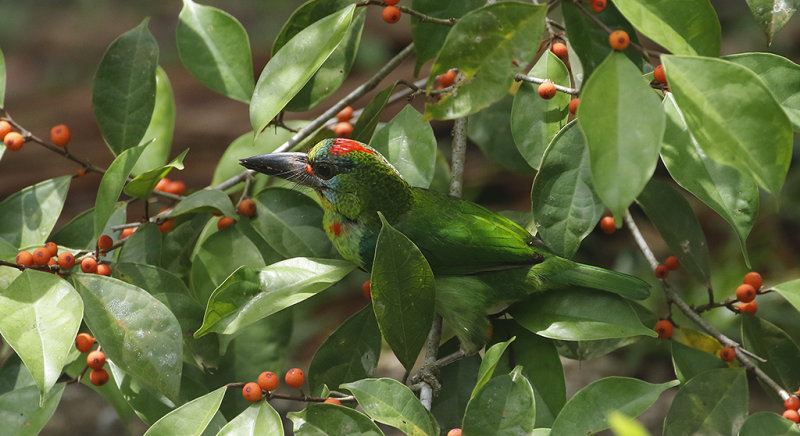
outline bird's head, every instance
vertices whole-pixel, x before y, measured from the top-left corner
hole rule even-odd
[[[352,220],[361,219],[377,220],[376,211],[382,211],[386,216],[402,213],[411,201],[410,186],[390,163],[377,151],[365,144],[349,139],[338,138],[322,140],[306,153],[271,153],[240,160],[240,164],[249,169],[273,176],[277,176],[315,189],[321,197],[325,209],[331,208]]]

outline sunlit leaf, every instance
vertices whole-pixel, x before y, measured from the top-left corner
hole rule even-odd
[[[5,198],[0,204],[0,237],[13,246],[19,248],[44,245],[48,236],[55,225],[61,213],[71,181],[70,175],[57,178],[46,180],[25,188]]]

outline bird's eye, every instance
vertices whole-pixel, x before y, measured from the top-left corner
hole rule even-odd
[[[322,179],[327,180],[333,177],[335,173],[333,165],[324,162],[320,162],[313,166],[313,173]]]

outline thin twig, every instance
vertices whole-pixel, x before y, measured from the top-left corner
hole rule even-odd
[[[329,398],[334,398],[340,401],[355,401],[355,397],[351,395],[343,395],[340,393],[334,391],[330,392],[337,395],[325,398],[306,395],[305,394],[297,396],[282,394],[271,391],[265,391],[264,396],[268,401],[274,398],[304,402],[323,402]],[[242,388],[247,383],[241,382],[233,382],[225,385],[226,388]]]
[[[534,77],[525,75],[525,74],[518,73],[514,75],[514,80],[519,81],[523,81],[537,84],[541,84],[552,80]],[[553,83],[557,91],[573,95],[577,95],[580,91],[578,89],[566,87]]]
[[[580,0],[573,0],[573,4],[585,15],[597,24],[602,28],[610,35],[614,30],[612,29],[601,20],[597,16],[597,15],[587,10]],[[646,55],[650,55],[658,57],[664,53],[646,48],[630,40],[630,45],[640,51]]]
[[[450,195],[461,197],[463,185],[463,174],[465,161],[467,130],[467,118],[463,117],[455,120],[453,130],[453,140],[452,147],[451,168]]]
[[[457,22],[457,18],[439,18],[430,16],[402,5],[394,5],[403,12],[415,17],[421,22],[452,26]],[[387,6],[387,4],[380,0],[367,0],[356,3],[356,6],[366,6],[368,5]]]

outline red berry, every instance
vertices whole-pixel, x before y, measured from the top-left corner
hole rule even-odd
[[[354,111],[352,107],[350,106],[346,106],[346,107],[342,109],[339,113],[337,113],[336,117],[339,122],[342,122],[349,121],[352,117]]]
[[[580,103],[580,99],[578,98],[573,98],[569,103],[568,108],[570,113],[574,115],[576,114],[578,107]]]
[[[7,148],[12,151],[17,151],[21,149],[25,142],[25,138],[19,133],[13,131],[6,134],[4,138],[4,143]]]
[[[245,217],[252,217],[256,213],[257,207],[255,202],[250,198],[245,198],[238,204],[237,210],[239,214]]]
[[[90,379],[91,383],[97,386],[101,386],[107,383],[109,379],[109,375],[107,371],[103,369],[93,369],[90,374]]]
[[[108,264],[102,263],[98,264],[97,263],[96,274],[106,276],[111,276],[111,270]]]
[[[616,227],[614,219],[612,216],[604,216],[600,222],[600,226],[603,232],[607,234],[611,234],[616,231]]]
[[[659,339],[670,339],[674,331],[674,327],[672,323],[668,320],[661,320],[656,323],[654,329],[658,335]]]
[[[124,229],[123,229],[120,235],[120,240],[124,239],[128,237],[134,233],[136,229],[135,227],[129,227]]]
[[[81,270],[85,273],[93,273],[97,272],[97,260],[92,257],[85,257],[81,262]]]
[[[91,350],[95,342],[95,338],[91,335],[87,333],[81,333],[77,335],[75,342],[77,348],[81,352],[87,352]]]
[[[384,3],[388,5],[395,5],[400,2],[399,1],[399,0],[384,0]]]
[[[34,264],[41,266],[47,265],[49,261],[52,256],[50,254],[50,250],[44,247],[41,247],[34,250],[33,255],[33,260]]]
[[[49,251],[50,257],[52,257],[57,256],[58,252],[58,245],[53,242],[47,242],[44,247],[45,248]]]
[[[391,24],[395,23],[399,21],[402,15],[400,9],[395,6],[391,5],[385,7],[382,12],[382,17],[384,21]]]
[[[77,176],[80,178],[84,176],[86,172],[85,168],[82,168],[77,171]]]
[[[186,190],[186,184],[182,181],[176,180],[178,181],[173,181],[169,183],[163,191],[169,193],[176,195],[181,195],[185,194]]]
[[[659,65],[654,68],[653,76],[654,80],[660,83],[665,84],[667,83],[663,65]]]
[[[671,255],[666,258],[664,263],[667,268],[672,271],[679,269],[680,265],[680,263],[677,257]]]
[[[609,42],[611,46],[614,50],[621,51],[627,48],[630,42],[629,35],[625,31],[621,30],[617,30],[612,32],[609,36]]]
[[[606,6],[607,2],[607,0],[591,0],[591,5],[592,9],[596,12],[600,12],[604,10]]]
[[[790,395],[784,402],[784,406],[786,410],[796,410],[800,409],[800,400],[797,396],[793,395]]]
[[[110,249],[113,245],[113,241],[111,237],[107,235],[104,234],[99,237],[97,243],[97,247],[101,250],[106,250]]]
[[[51,133],[51,141],[56,145],[61,147],[65,147],[69,142],[71,138],[70,132],[68,127],[62,123],[51,128],[50,135]]]
[[[1,120],[0,123],[0,140],[4,139],[7,134],[12,131],[13,131],[13,127],[9,122],[5,120]]]
[[[86,360],[89,367],[93,369],[102,369],[106,362],[106,356],[102,351],[96,350],[89,353]]]
[[[751,314],[755,314],[757,311],[757,305],[755,301],[750,301],[750,302],[739,304],[736,308],[742,312],[746,312]]]
[[[669,270],[665,265],[661,264],[659,264],[655,269],[654,273],[657,278],[662,279],[666,279],[669,274]]]
[[[457,75],[455,70],[451,69],[444,73],[437,76],[436,80],[440,84],[442,88],[445,88],[453,85],[455,81]]]
[[[341,122],[337,123],[334,129],[334,132],[337,137],[344,138],[349,138],[353,132],[354,126],[350,122]]]
[[[333,398],[328,398],[323,402],[325,403],[339,405],[343,404],[337,399]]]
[[[30,252],[26,251],[20,251],[16,256],[16,264],[24,266],[29,267],[33,265],[33,256]]]
[[[555,42],[551,47],[551,51],[557,56],[562,59],[566,59],[568,55],[568,51],[567,46],[563,43],[559,42]]]
[[[301,369],[297,368],[293,368],[286,372],[285,378],[286,384],[292,387],[300,389],[304,383],[305,377],[304,373]]]
[[[548,80],[540,84],[538,88],[538,93],[542,99],[550,99],[554,97],[557,91],[556,87],[552,82]]]
[[[366,280],[362,285],[361,290],[362,288],[362,293],[364,297],[365,298],[369,300],[371,299],[371,280]]]
[[[258,378],[258,386],[265,391],[270,391],[274,390],[278,387],[279,383],[279,377],[272,372],[268,371],[261,373]]]
[[[728,362],[732,361],[735,357],[736,353],[734,349],[731,347],[724,347],[720,352],[720,357],[723,361]]]
[[[262,397],[262,391],[260,387],[257,383],[253,382],[248,382],[250,383],[245,384],[242,391],[242,394],[245,399],[250,402],[255,402],[259,401]]]
[[[736,293],[737,298],[740,302],[745,303],[751,302],[755,299],[756,295],[756,291],[752,285],[746,284],[742,284],[737,288]]]
[[[790,410],[785,410],[782,415],[783,417],[792,421],[796,423],[800,423],[800,415],[797,410],[796,410],[788,409]]]
[[[463,431],[459,428],[455,428],[448,431],[447,436],[461,436],[462,432]]]
[[[167,186],[171,183],[171,180],[165,177],[158,182],[154,189],[157,190],[162,191],[166,191]]]
[[[65,270],[73,267],[75,263],[75,258],[73,254],[65,251],[59,254],[58,259],[58,263],[60,268]]]
[[[172,228],[174,224],[175,219],[169,219],[165,221],[158,225],[158,227],[161,233],[168,233]]]
[[[745,275],[743,279],[743,283],[751,285],[755,290],[759,290],[762,286],[763,282],[762,278],[760,274],[756,272],[750,272]]]
[[[224,217],[220,218],[217,224],[218,230],[221,230],[230,225],[234,223],[236,221],[232,218],[228,217]]]

